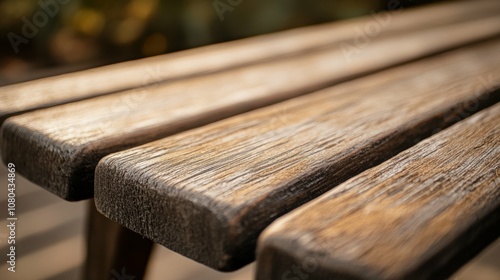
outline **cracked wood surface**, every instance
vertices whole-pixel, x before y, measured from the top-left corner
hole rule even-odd
[[[500,104],[497,104],[441,132],[392,158],[380,165],[358,175],[318,198],[279,219],[264,231],[259,240],[257,280],[291,279],[305,275],[310,279],[324,280],[337,279],[444,279],[500,235]]]
[[[499,39],[442,54],[341,84],[318,92],[254,111],[105,157],[96,168],[95,199],[97,207],[104,215],[153,240],[188,257],[220,270],[234,270],[253,260],[256,240],[260,232],[275,219],[368,168],[378,164],[440,129],[484,107],[497,102],[500,71]]]

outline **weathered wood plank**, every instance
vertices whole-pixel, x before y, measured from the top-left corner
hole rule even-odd
[[[498,101],[499,93],[490,91],[500,84],[500,68],[499,39],[491,42],[446,53],[348,82],[319,92],[277,104],[102,158],[96,170],[95,199],[97,209],[106,216],[151,239],[186,256],[220,270],[236,269],[253,259],[255,242],[259,233],[276,218],[349,178],[387,159],[435,131],[484,106]]]
[[[500,16],[409,33],[402,37],[396,36],[374,41],[359,53],[347,59],[340,48],[336,47],[284,60],[270,62],[147,88],[129,91],[59,106],[10,118],[2,127],[0,143],[4,162],[14,162],[19,173],[41,186],[68,200],[86,199],[93,196],[94,169],[100,159],[108,154],[161,138],[175,133],[313,91],[365,73],[420,57],[500,32]]]
[[[342,279],[444,279],[466,261],[500,234],[500,103],[449,128],[405,151],[378,166],[364,172],[309,203],[295,210],[274,222],[259,238],[257,279],[315,279],[319,280]]]
[[[142,87],[164,81],[177,79],[230,68],[308,51],[334,45],[347,40],[351,43],[353,34],[359,30],[365,30],[368,24],[381,24],[380,32],[370,33],[380,37],[393,33],[407,32],[411,30],[422,30],[430,27],[486,17],[496,14],[500,11],[500,4],[496,1],[464,1],[435,5],[406,11],[402,13],[382,14],[346,21],[296,29],[275,34],[266,35],[164,55],[111,65],[3,87],[0,88],[0,125],[7,117],[21,113],[128,89]]]

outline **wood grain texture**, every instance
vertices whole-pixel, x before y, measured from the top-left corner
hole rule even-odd
[[[96,170],[95,199],[97,209],[111,219],[171,249],[221,271],[237,269],[254,258],[255,243],[260,232],[276,218],[364,170],[377,164],[439,129],[483,106],[497,102],[499,98],[498,91],[490,92],[499,85],[500,67],[499,40],[450,52],[351,81],[325,90],[241,115],[108,156],[101,160]]]
[[[462,264],[500,235],[500,104],[497,104],[427,139],[378,166],[364,172],[309,203],[295,210],[274,222],[259,238],[257,279],[314,279],[319,280],[342,279],[445,279]]]
[[[495,34],[500,32],[500,16],[409,33],[402,37],[398,36],[374,41],[359,53],[347,60],[342,49],[336,47],[284,60],[269,62],[142,89],[138,89],[50,108],[10,118],[2,125],[1,138],[2,156],[5,162],[15,162],[18,172],[37,184],[68,200],[86,199],[93,196],[94,169],[100,159],[108,154],[155,140],[182,131],[323,88],[341,81],[373,71]]]
[[[411,30],[420,30],[435,26],[448,24],[495,15],[500,11],[500,4],[496,1],[463,1],[429,6],[399,13],[372,16],[351,20],[303,28],[231,42],[225,43],[164,55],[111,65],[3,87],[0,88],[0,125],[7,117],[21,113],[128,89],[143,87],[148,85],[230,68],[303,52],[334,45],[347,40],[351,43],[354,32],[365,29],[368,24],[379,23],[383,27],[375,34],[380,38],[388,34],[406,33]]]

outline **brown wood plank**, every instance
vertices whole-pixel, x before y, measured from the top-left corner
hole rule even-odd
[[[93,97],[113,92],[142,87],[164,81],[182,78],[258,62],[282,56],[286,56],[338,44],[343,41],[352,42],[352,34],[366,29],[369,24],[381,25],[380,32],[370,31],[369,36],[383,37],[387,34],[404,33],[413,30],[422,30],[430,27],[460,22],[498,14],[500,7],[498,1],[461,1],[457,3],[446,3],[385,15],[380,14],[375,17],[370,16],[352,20],[296,29],[275,34],[266,35],[169,54],[111,65],[3,87],[0,88],[0,125],[7,117],[24,112]]]
[[[94,169],[100,159],[108,154],[161,138],[175,133],[313,91],[339,82],[343,80],[489,36],[500,32],[500,16],[420,31],[374,41],[361,52],[347,60],[340,48],[336,47],[284,60],[269,62],[225,72],[217,73],[143,89],[133,90],[55,107],[10,118],[2,127],[1,144],[2,156],[5,162],[14,162],[19,173],[41,186],[68,200],[86,199],[93,196]]]
[[[342,279],[444,279],[500,235],[500,103],[449,128],[405,151],[378,166],[364,172],[309,203],[295,210],[274,222],[259,238],[257,279],[314,279],[319,280]]]
[[[95,199],[97,209],[111,219],[165,246],[200,262],[221,270],[235,269],[253,260],[255,243],[259,233],[276,218],[349,178],[387,159],[439,129],[487,105],[498,101],[499,93],[491,90],[500,85],[500,52],[500,40],[489,42],[439,55],[348,82],[322,91],[251,112],[105,157],[96,168]]]

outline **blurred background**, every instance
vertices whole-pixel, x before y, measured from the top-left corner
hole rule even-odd
[[[276,0],[272,1],[258,0],[232,0],[235,6],[230,5],[228,0],[109,0],[105,1],[91,0],[1,0],[0,6],[0,85],[1,85],[128,60],[151,56],[226,41],[303,26],[327,22],[364,15],[387,9],[388,3],[395,3],[405,8],[438,1],[426,0],[313,0],[309,1],[295,0]],[[23,36],[23,31],[31,37]]]
[[[231,0],[238,5],[230,6],[228,0],[129,0],[125,1],[111,0],[104,1],[90,0],[2,0],[0,4],[0,85],[4,85],[118,62],[156,55],[298,27],[360,16],[387,9],[388,2],[399,3],[401,7],[408,8],[438,1],[426,0],[336,0],[277,0],[273,1],[257,0]],[[85,223],[87,202],[69,203],[19,177],[17,190],[19,221],[18,237],[19,243],[19,271],[14,278],[5,276],[6,264],[0,264],[0,279],[79,279],[85,255]],[[185,258],[162,247],[156,246],[148,270],[147,279],[189,280],[193,279],[214,280],[250,280],[253,272],[253,264],[235,273],[219,273]],[[500,242],[498,241],[454,275],[451,279],[500,280]],[[2,256],[6,251],[6,228],[0,228],[0,252]],[[0,209],[6,209],[6,188],[0,188]],[[0,168],[0,182],[6,182],[6,170],[3,164]],[[0,212],[0,218],[5,221],[6,213]]]

